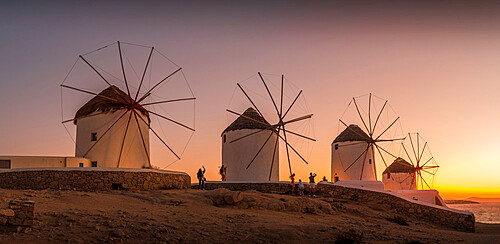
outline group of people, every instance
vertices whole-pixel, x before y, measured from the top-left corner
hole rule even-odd
[[[197,176],[197,177],[199,181],[199,189],[201,190],[205,190],[205,183],[206,179],[204,175],[206,171],[206,170],[203,165],[198,171]],[[314,192],[316,185],[315,178],[318,174],[310,172],[309,179],[309,193],[312,198],[314,196]],[[221,175],[221,179],[222,181],[226,181],[227,166],[223,165],[220,167],[219,174]],[[295,193],[295,173],[292,173],[290,177],[291,181],[290,183],[291,187],[291,194],[294,195]],[[299,196],[303,196],[305,187],[301,179],[299,179],[298,186],[298,194]],[[327,182],[326,176],[324,176],[322,180],[322,181]]]
[[[315,173],[310,172],[309,181],[309,186],[310,190],[309,192],[311,197],[314,196],[314,191],[316,186],[315,177],[318,175]],[[295,173],[292,173],[290,177],[291,181],[290,183],[291,187],[291,194],[294,195],[295,193]],[[298,186],[298,194],[299,196],[303,196],[304,194],[304,189],[305,187],[301,179],[299,179]],[[327,180],[325,175],[322,180],[326,182]]]
[[[205,183],[206,179],[204,176],[206,170],[203,165],[202,168],[199,169],[197,173],[197,177],[199,181],[199,189],[201,190],[205,190]],[[219,174],[221,175],[221,179],[222,181],[226,181],[227,166],[223,165],[220,167]]]

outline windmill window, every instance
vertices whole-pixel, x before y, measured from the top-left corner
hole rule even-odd
[[[369,159],[369,164],[372,164],[372,159]]]
[[[226,135],[223,135],[223,143],[226,143]]]
[[[83,163],[79,163],[79,167],[84,167],[84,164]]]
[[[387,179],[390,179],[390,173],[387,173]]]
[[[11,167],[11,160],[0,160],[0,169],[10,169]]]
[[[92,161],[91,163],[91,167],[97,167],[97,161]]]
[[[91,133],[91,141],[97,141],[97,134],[98,133],[95,132]]]
[[[334,146],[335,150],[338,150],[339,146],[338,144],[334,144],[336,145]]]

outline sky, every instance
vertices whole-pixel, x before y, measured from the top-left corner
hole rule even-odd
[[[485,197],[500,197],[500,148],[498,124],[500,116],[500,9],[497,3],[482,1],[420,1],[415,3],[382,1],[315,1],[311,2],[295,1],[217,1],[213,2],[125,1],[47,1],[43,2],[0,2],[0,110],[3,116],[0,122],[0,155],[74,155],[74,145],[61,124],[61,108],[60,85],[78,56],[118,40],[152,46],[160,50],[182,67],[196,98],[196,131],[181,160],[167,168],[187,172],[193,179],[198,168],[205,164],[208,180],[219,180],[218,170],[221,160],[221,133],[235,117],[228,116],[226,109],[238,82],[257,73],[283,74],[302,90],[314,118],[315,141],[308,165],[298,166],[298,177],[303,179],[310,170],[330,179],[330,163],[331,143],[338,134],[338,121],[351,98],[370,93],[388,100],[400,118],[404,132],[418,132],[426,139],[440,167],[434,186],[444,197],[461,198],[470,196]],[[286,180],[286,165],[280,167],[282,180]],[[157,166],[165,167],[159,158]]]

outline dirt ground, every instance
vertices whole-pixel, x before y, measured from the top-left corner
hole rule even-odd
[[[28,190],[0,190],[0,197],[5,200],[20,198],[35,201],[35,224],[30,228],[0,229],[0,243],[59,243],[63,242],[80,243],[122,242],[129,243],[233,243],[237,242],[252,243],[333,243],[337,240],[360,240],[366,243],[498,243],[500,239],[500,225],[477,224],[476,233],[466,233],[412,219],[396,215],[394,211],[388,210],[382,205],[361,204],[350,200],[317,197],[314,201],[325,201],[332,206],[333,214],[307,212],[282,211],[263,209],[240,209],[235,206],[215,206],[207,196],[208,192],[195,190],[175,190],[132,192],[122,191],[96,192],[61,191],[47,190],[40,191]],[[252,192],[253,196],[284,201],[300,201],[303,197]]]

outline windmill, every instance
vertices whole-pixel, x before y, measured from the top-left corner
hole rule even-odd
[[[61,85],[62,124],[75,143],[75,155],[91,159],[94,167],[127,167],[131,168],[152,167],[150,153],[149,130],[162,145],[151,145],[151,147],[162,147],[167,150],[157,150],[163,158],[171,159],[166,163],[172,163],[180,159],[194,131],[194,111],[195,99],[181,67],[173,62],[155,48],[146,46],[117,41],[101,48],[79,56]],[[68,128],[73,125],[76,129]]]
[[[437,171],[439,167],[434,157],[431,152],[427,142],[423,139],[419,133],[408,133],[406,140],[401,143],[402,147],[412,166],[414,168],[416,184],[418,189],[432,189]]]
[[[398,129],[401,129],[399,118],[392,108],[388,103],[388,100],[380,98],[370,93],[366,95],[358,97],[353,97],[349,103],[344,113],[340,119],[339,129],[342,128],[342,132],[336,137],[332,144],[332,178],[338,180],[377,180],[376,158],[379,158],[387,168],[386,157],[398,158],[390,151],[394,151],[394,142],[405,139],[401,136]]]
[[[383,172],[382,182],[384,183],[384,189],[389,191],[402,190],[417,190],[416,171],[412,164],[408,163],[405,159],[399,157],[399,158],[395,159],[393,163],[386,168]]]
[[[291,129],[293,125],[301,121],[309,121],[313,115],[309,113],[290,118],[293,113],[291,112],[297,106],[297,102],[301,96],[302,90],[290,96],[284,93],[285,77],[281,74],[279,86],[269,82],[269,77],[265,79],[262,73],[258,72],[258,77],[255,81],[256,89],[260,89],[264,92],[259,93],[249,88],[245,88],[241,83],[237,83],[237,89],[241,91],[240,95],[245,102],[241,106],[247,108],[244,113],[233,111],[237,109],[225,109],[228,113],[239,116],[223,133],[223,164],[228,167],[228,180],[279,180],[279,145],[280,141],[284,143],[290,175],[292,174],[291,153],[307,164],[307,160],[303,157],[297,148],[290,143],[290,137],[300,138],[301,140],[316,141],[309,134],[305,135]],[[269,111],[264,111],[265,105],[271,105]],[[272,87],[279,96],[273,96]]]

